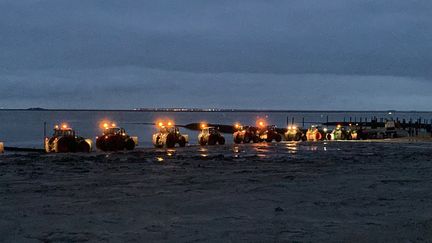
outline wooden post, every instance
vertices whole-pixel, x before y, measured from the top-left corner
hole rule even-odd
[[[43,146],[45,149],[45,140],[47,136],[47,128],[46,130],[47,123],[48,122],[44,121],[44,130],[42,131],[44,131]]]

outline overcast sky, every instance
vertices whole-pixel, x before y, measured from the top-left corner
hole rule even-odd
[[[50,108],[106,108],[111,109],[145,107],[206,107],[268,109],[367,109],[432,110],[432,1],[396,0],[283,0],[279,1],[257,0],[208,0],[144,1],[120,0],[0,0],[0,107],[11,108],[43,107]]]

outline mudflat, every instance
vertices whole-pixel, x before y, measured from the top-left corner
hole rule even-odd
[[[206,147],[193,146],[174,150],[140,149],[132,152],[112,153],[68,154],[12,153],[0,154],[0,242],[92,242],[243,242],[339,241],[356,242],[420,242],[432,240],[432,143],[415,141],[382,142],[336,142],[233,145]]]

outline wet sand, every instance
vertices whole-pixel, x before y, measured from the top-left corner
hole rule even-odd
[[[106,153],[49,155],[33,153],[7,154],[0,155],[0,242],[190,242],[243,242],[341,241],[350,242],[422,242],[432,240],[432,143],[401,140],[397,142],[357,142],[287,143],[213,147],[203,148],[196,146],[173,150],[142,149],[126,153]]]

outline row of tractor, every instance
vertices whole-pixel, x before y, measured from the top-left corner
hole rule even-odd
[[[65,123],[60,126],[56,124],[53,135],[45,138],[45,151],[49,153],[53,152],[57,153],[78,152],[90,152],[93,148],[93,143],[92,139],[87,139],[77,135],[75,131]],[[104,123],[101,135],[96,137],[96,148],[103,151],[133,150],[138,143],[138,138],[136,137],[129,136],[123,128],[117,127],[115,123],[107,124],[109,123]]]
[[[274,125],[267,125],[265,122],[259,121],[256,126],[244,126],[239,124],[232,125],[233,137],[234,144],[260,143],[260,142],[300,141],[346,140],[353,140],[383,138],[392,138],[404,136],[404,131],[396,128],[391,122],[386,124],[385,128],[369,129],[364,129],[360,126],[356,125],[350,125],[346,127],[339,125],[331,130],[325,127],[317,126],[312,126],[308,129],[302,129],[294,125],[288,126],[286,130],[278,128]],[[93,150],[93,140],[78,136],[74,130],[66,124],[55,125],[53,136],[45,138],[45,151],[49,153],[52,152],[60,153],[73,152],[89,152]],[[125,129],[117,126],[115,123],[107,122],[101,123],[101,135],[96,137],[96,149],[103,151],[110,151],[133,150],[138,144],[138,137],[128,135]],[[171,121],[156,123],[157,131],[152,137],[152,142],[155,148],[173,148],[177,145],[184,148],[189,142],[189,136],[181,133],[179,127]],[[223,145],[227,142],[218,127],[202,123],[199,128],[198,141],[199,145],[203,146],[210,145]],[[0,153],[4,151],[3,143],[0,142]]]

